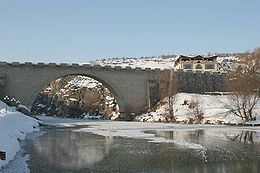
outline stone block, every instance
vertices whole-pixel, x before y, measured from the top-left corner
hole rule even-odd
[[[48,66],[52,66],[53,67],[58,65],[55,63],[49,63]]]
[[[3,66],[7,65],[7,62],[1,61],[0,60],[0,65],[4,65]]]
[[[20,63],[18,62],[12,62],[12,65],[20,65]]]
[[[79,67],[79,64],[75,63],[72,63],[71,66],[74,67]]]
[[[37,63],[38,66],[44,66],[46,65],[42,62]]]
[[[34,64],[31,62],[25,62],[24,65],[28,65],[29,66]]]
[[[60,63],[60,66],[65,67],[69,65],[66,63]]]

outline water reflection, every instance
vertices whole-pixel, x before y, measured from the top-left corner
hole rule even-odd
[[[105,156],[105,155],[109,153],[111,146],[113,142],[113,137],[98,137],[95,135],[85,133],[75,132],[68,130],[65,131],[57,130],[39,138],[34,139],[32,142],[33,147],[37,152],[40,156],[45,158],[45,160],[48,160],[49,164],[68,169],[80,169],[89,167],[95,163],[100,162]]]
[[[205,140],[205,138],[218,138],[224,140],[229,140],[236,141],[247,144],[256,144],[260,143],[260,133],[255,131],[245,130],[233,130],[213,129],[209,129],[205,130],[199,129],[201,130],[185,131],[145,131],[145,133],[149,133],[154,134],[159,137],[162,137],[166,139],[185,140],[195,142],[199,142],[203,140]]]
[[[177,141],[191,141],[197,143],[202,140],[203,140],[204,134],[204,130],[194,130],[192,131],[145,131],[145,133],[155,134],[156,137],[162,137],[166,139],[169,139]]]
[[[243,131],[239,134],[235,135],[235,137],[231,138],[232,140],[237,141],[244,143],[251,144],[259,143],[260,142],[258,137],[260,137],[260,136],[257,136],[257,133],[254,131]]]

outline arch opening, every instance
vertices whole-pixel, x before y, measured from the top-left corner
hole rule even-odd
[[[61,76],[53,80],[48,84],[44,86],[40,92],[38,92],[31,109],[33,113],[45,115],[54,115],[64,117],[82,118],[101,119],[116,119],[120,118],[120,112],[124,112],[124,106],[122,100],[117,93],[115,88],[111,87],[108,83],[103,80],[93,76],[82,74],[71,74],[67,75]]]
[[[200,64],[196,64],[195,69],[202,69],[202,65]]]

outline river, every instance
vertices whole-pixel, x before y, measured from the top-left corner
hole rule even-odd
[[[232,172],[239,173],[256,173],[260,172],[260,132],[255,130],[241,129],[237,130],[237,127],[223,128],[187,129],[183,130],[168,129],[162,130],[143,130],[146,135],[152,134],[159,139],[166,139],[163,143],[140,138],[132,138],[113,136],[103,136],[88,132],[79,129],[88,129],[88,126],[77,126],[75,127],[44,127],[40,130],[46,134],[26,140],[23,145],[24,155],[30,154],[30,159],[27,161],[28,167],[32,173],[105,173],[109,172],[116,173],[136,173],[140,172],[147,173],[181,173],[185,172],[190,173],[228,173]]]

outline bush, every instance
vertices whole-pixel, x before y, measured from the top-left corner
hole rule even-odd
[[[203,114],[202,108],[202,104],[197,100],[192,100],[188,105],[188,109],[189,109],[191,114],[195,119],[195,123],[201,123],[201,122],[203,118],[204,112]]]

